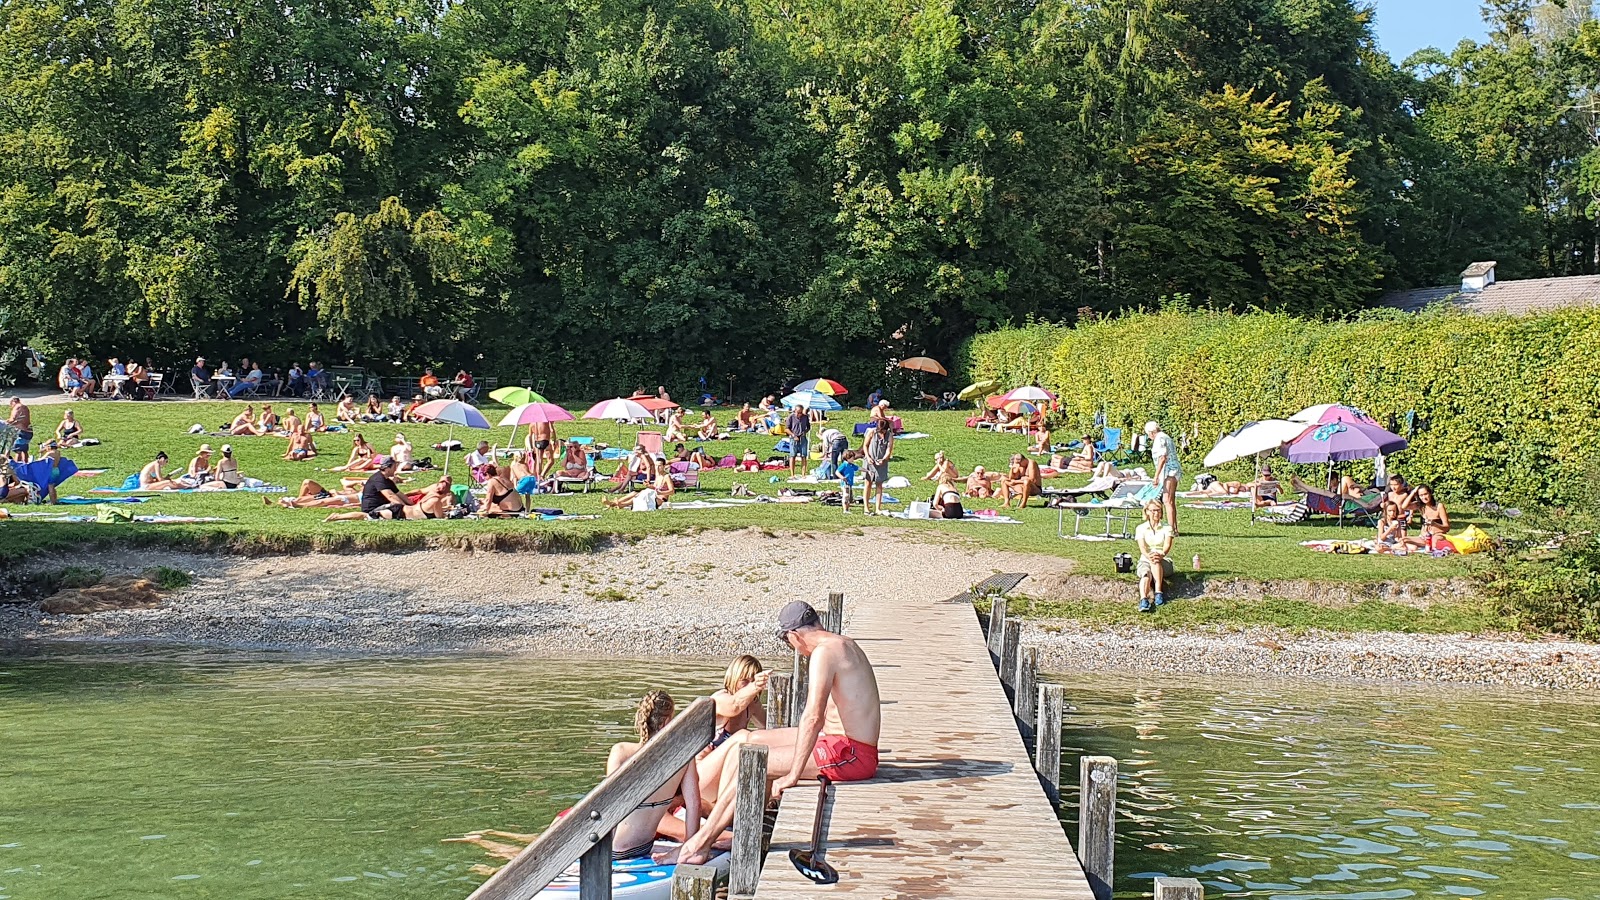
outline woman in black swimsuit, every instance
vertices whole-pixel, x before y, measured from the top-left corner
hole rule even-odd
[[[651,854],[660,826],[671,804],[680,794],[683,798],[688,835],[692,836],[700,821],[700,799],[695,764],[691,761],[628,815],[614,830],[613,861],[645,858]],[[615,744],[610,751],[606,771],[608,776],[634,755],[669,723],[675,714],[673,699],[664,691],[654,690],[645,695],[636,712],[636,726],[640,741]]]
[[[485,517],[509,517],[521,513],[523,509],[522,499],[509,479],[497,466],[491,464],[484,467],[484,484],[486,491],[486,501],[481,514]]]

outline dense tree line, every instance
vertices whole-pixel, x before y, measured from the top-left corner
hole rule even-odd
[[[586,395],[657,381],[751,392],[793,372],[868,382],[895,353],[947,354],[973,331],[1031,317],[1058,320],[1186,295],[1201,303],[1328,316],[1364,305],[1385,289],[1446,282],[1470,259],[1498,258],[1507,277],[1600,271],[1600,28],[1583,5],[1493,0],[1491,39],[1393,62],[1376,46],[1360,0],[960,0],[11,0],[0,6],[0,293],[16,331],[57,352],[189,353],[197,347],[262,356],[463,364],[490,375],[539,377],[557,393]]]

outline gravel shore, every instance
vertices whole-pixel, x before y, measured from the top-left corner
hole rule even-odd
[[[1070,583],[1071,560],[989,550],[957,540],[935,542],[889,533],[816,535],[749,530],[651,538],[586,554],[432,551],[256,557],[143,551],[109,551],[39,562],[41,569],[91,565],[111,575],[130,574],[159,563],[195,573],[194,585],[169,595],[161,607],[73,616],[43,614],[35,604],[0,603],[0,636],[32,641],[146,642],[232,648],[401,653],[461,650],[531,653],[555,657],[723,657],[748,650],[767,655],[777,649],[769,630],[777,608],[792,598],[820,602],[829,591],[844,590],[848,609],[877,595],[945,599],[996,572],[1033,572],[1019,591],[1033,595],[1046,585]],[[1028,623],[1025,640],[1040,647],[1042,669],[1057,672],[1124,672],[1414,681],[1563,688],[1600,686],[1600,647],[1564,641],[1454,635],[1354,634],[1291,634],[1267,628],[1166,631],[1143,627],[1103,628],[1045,621]]]

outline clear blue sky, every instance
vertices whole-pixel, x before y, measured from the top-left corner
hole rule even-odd
[[[1480,15],[1480,3],[1476,0],[1372,0],[1376,10],[1375,32],[1380,46],[1398,63],[1416,50],[1432,46],[1448,51],[1464,38],[1482,41],[1488,31]]]

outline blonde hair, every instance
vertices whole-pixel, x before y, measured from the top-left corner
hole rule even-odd
[[[1158,512],[1164,512],[1164,506],[1161,500],[1149,500],[1144,505],[1144,511],[1148,512],[1153,509]]]
[[[674,716],[674,702],[669,694],[662,690],[652,690],[643,697],[636,711],[635,724],[641,743],[646,742],[662,730]]]
[[[730,693],[736,692],[744,684],[754,680],[755,676],[764,670],[759,660],[750,655],[740,655],[727,668],[724,681],[724,688]]]

